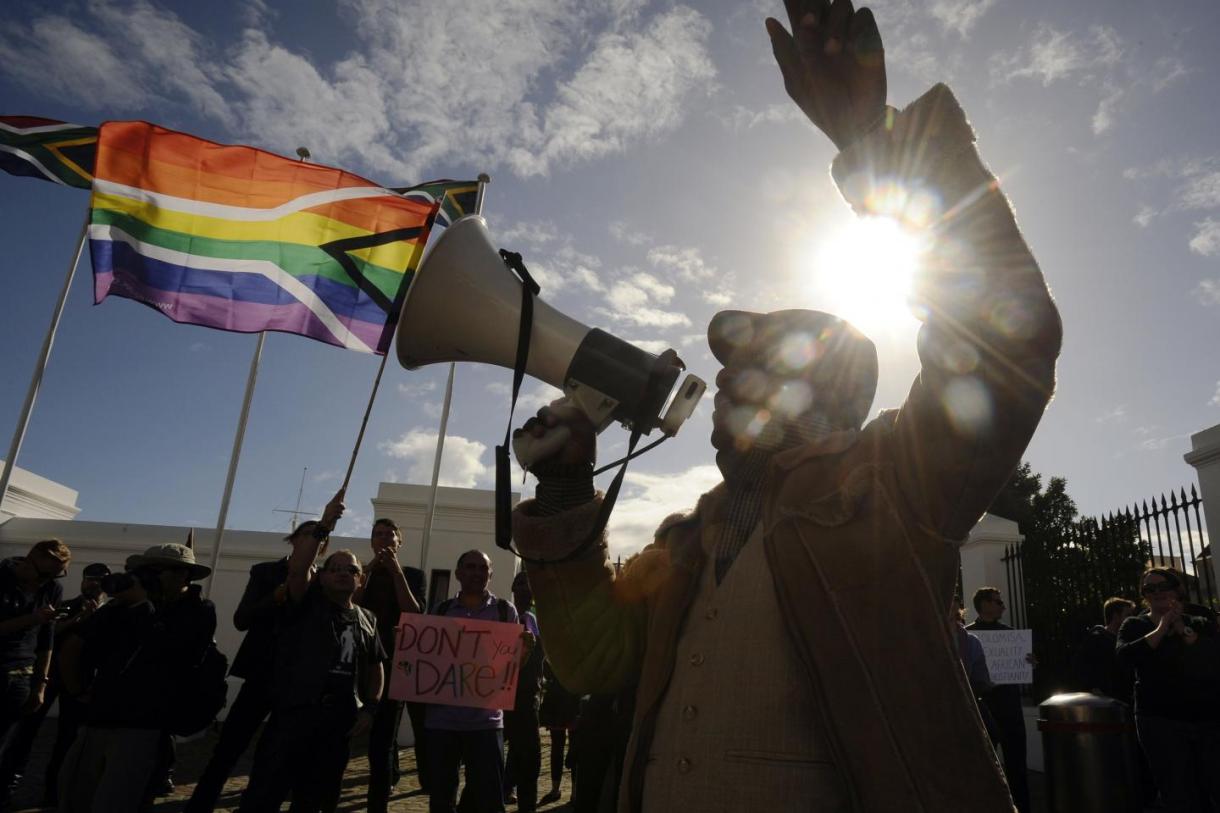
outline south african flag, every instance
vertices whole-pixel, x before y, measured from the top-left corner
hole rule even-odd
[[[98,137],[98,129],[35,116],[0,116],[0,169],[13,175],[34,177],[73,187],[89,189],[92,184]]]

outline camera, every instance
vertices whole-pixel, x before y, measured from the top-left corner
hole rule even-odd
[[[100,585],[102,590],[109,595],[113,596],[123,592],[134,586],[137,582],[136,576],[128,572],[118,572],[106,575],[100,581]]]

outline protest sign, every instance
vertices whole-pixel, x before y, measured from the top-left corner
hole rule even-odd
[[[475,619],[403,613],[397,630],[389,693],[392,699],[456,706],[512,710],[519,673],[523,627],[517,624]]]
[[[991,680],[994,684],[1032,684],[1032,666],[1025,657],[1032,652],[1032,630],[1026,629],[1004,630],[980,630],[976,629],[969,632],[978,637],[983,647]]]

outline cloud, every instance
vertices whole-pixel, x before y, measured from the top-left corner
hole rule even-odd
[[[638,246],[654,243],[653,237],[637,227],[620,220],[611,222],[608,227],[609,232],[618,241],[627,245]]]
[[[659,355],[671,347],[671,343],[662,340],[627,338],[626,340],[635,346],[654,355]]]
[[[353,25],[359,46],[326,62],[275,38],[275,17],[261,0],[247,5],[235,19],[247,27],[229,42],[214,43],[172,12],[144,0],[90,0],[72,17],[46,13],[0,31],[0,55],[9,78],[45,94],[78,102],[91,109],[136,114],[177,104],[219,124],[231,137],[287,153],[304,144],[324,163],[346,166],[396,183],[416,179],[439,165],[506,167],[524,177],[614,153],[674,131],[685,119],[693,104],[714,89],[716,70],[707,48],[712,26],[699,12],[681,4],[648,16],[641,0],[610,0],[596,5],[570,0],[479,0],[457,5],[414,0],[344,0],[335,19]]]
[[[692,247],[681,247],[669,245],[649,249],[647,256],[649,262],[658,269],[676,272],[679,277],[690,282],[696,282],[708,279],[716,274],[716,269],[704,260],[699,249]]]
[[[1220,256],[1220,154],[1203,157],[1188,157],[1164,158],[1146,167],[1129,167],[1122,172],[1127,180],[1145,182],[1146,187],[1163,178],[1173,183],[1166,196],[1166,203],[1159,209],[1145,204],[1133,220],[1143,227],[1154,218],[1182,212],[1207,212],[1202,220],[1193,220],[1188,245],[1191,251],[1202,256]],[[1196,292],[1202,295],[1210,292],[1206,281]]]
[[[1024,78],[1037,79],[1046,87],[1061,80],[1094,73],[1098,70],[1115,65],[1122,56],[1122,42],[1116,31],[1108,26],[1092,26],[1085,37],[1066,31],[1061,31],[1045,23],[1039,25],[1025,45],[1007,54],[999,54],[991,59],[992,77],[1004,82]]]
[[[532,222],[517,222],[501,226],[496,222],[495,234],[497,241],[509,246],[519,243],[535,248],[548,245],[559,240],[560,235],[554,223],[550,221],[536,221]]]
[[[1220,305],[1220,278],[1215,279],[1203,279],[1195,288],[1194,293],[1199,302],[1205,306]]]
[[[82,29],[65,17],[48,15],[24,24],[12,21],[0,35],[0,57],[9,76],[27,86],[39,89],[47,95],[99,107],[104,105],[123,110],[136,109],[152,100],[152,93],[142,73],[129,71],[108,37]],[[121,75],[125,81],[114,81]]]
[[[1188,178],[1185,184],[1179,191],[1179,202],[1182,207],[1189,210],[1210,209],[1220,207],[1220,169],[1214,170],[1203,170]]]
[[[1220,254],[1220,220],[1209,217],[1203,221],[1195,223],[1195,233],[1189,241],[1191,251],[1204,256],[1212,256]]]
[[[1133,222],[1142,228],[1146,228],[1159,213],[1156,209],[1150,206],[1142,206],[1137,214],[1133,218]]]
[[[428,394],[435,392],[439,386],[435,380],[413,380],[410,382],[401,382],[397,384],[397,390],[399,394],[407,398],[412,399],[422,398]]]
[[[532,388],[522,392],[518,400],[518,414],[522,423],[541,408],[564,396],[563,392],[557,388],[548,384],[538,382]]]
[[[690,325],[690,319],[684,313],[665,310],[654,305],[668,304],[675,294],[675,288],[646,272],[637,271],[609,285],[605,298],[608,308],[597,308],[598,312],[618,322],[644,327],[665,328]]]
[[[987,11],[995,5],[996,0],[932,0],[928,9],[929,14],[947,31],[952,31],[964,39]]]
[[[597,294],[605,290],[601,280],[601,262],[598,258],[575,249],[571,235],[559,230],[552,221],[512,222],[493,229],[496,243],[512,250],[519,250],[528,269],[540,286],[544,297],[551,297],[574,284]]]
[[[1213,396],[1209,402],[1209,406],[1220,406],[1220,381],[1217,381],[1217,387],[1216,392]]]
[[[672,130],[682,121],[684,110],[674,101],[710,92],[716,71],[706,50],[706,42],[712,26],[695,10],[680,6],[656,17],[645,30],[631,33],[609,32],[598,37],[588,58],[573,76],[556,87],[556,101],[545,111],[540,148],[531,154],[519,149],[511,152],[508,159],[516,171],[525,176],[546,172],[549,163],[569,163],[577,159],[588,159],[623,150],[630,142]]]
[[[717,485],[722,479],[720,472],[714,465],[701,465],[671,474],[652,474],[629,470],[625,478],[623,490],[609,521],[609,537],[612,555],[627,555],[652,542],[654,532],[662,520],[674,512],[693,509],[700,495]]]
[[[727,127],[734,131],[749,130],[762,125],[796,123],[802,123],[807,121],[804,113],[792,103],[776,103],[759,110],[754,110],[738,105],[727,111],[717,114],[717,118]]]
[[[1126,405],[1119,405],[1111,410],[1095,418],[1095,422],[1101,424],[1112,424],[1121,423],[1126,420]]]
[[[482,457],[487,449],[486,444],[457,435],[448,434],[445,439],[439,482],[443,485],[470,488],[489,480],[492,473],[490,467],[483,464]],[[414,428],[395,440],[384,441],[378,445],[379,450],[389,457],[405,461],[407,482],[418,484],[430,484],[438,434]]]

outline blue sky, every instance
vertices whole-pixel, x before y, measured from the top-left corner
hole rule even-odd
[[[780,1],[677,3],[628,0],[475,0],[461,4],[381,0],[166,2],[9,0],[0,30],[0,110],[89,123],[137,117],[220,141],[250,144],[290,155],[305,144],[316,159],[395,186],[432,178],[492,174],[485,213],[498,243],[522,252],[552,305],[654,351],[672,346],[705,379],[716,373],[701,332],[718,308],[818,307],[856,318],[881,349],[882,377],[875,408],[899,405],[916,370],[913,319],[892,308],[862,307],[852,292],[877,289],[829,245],[853,220],[827,176],[834,148],[798,116],[783,93],[761,20],[783,12]],[[1220,155],[1216,93],[1220,5],[1210,2],[889,0],[873,4],[886,44],[891,104],[906,105],[937,80],[951,84],[976,126],[984,158],[1001,178],[1062,311],[1066,335],[1057,393],[1026,456],[1038,471],[1064,476],[1084,512],[1100,512],[1195,481],[1183,458],[1192,434],[1220,420]],[[87,258],[74,286],[19,465],[80,490],[81,519],[208,526],[215,521],[254,337],[174,324],[142,305],[115,298],[93,307]],[[342,476],[378,360],[291,336],[271,334],[267,342],[228,525],[257,530],[285,528],[306,466],[305,508],[320,508]],[[1,176],[0,429],[6,445],[87,205],[86,192]],[[439,367],[408,373],[391,360],[350,491],[348,533],[366,532],[378,481],[427,481],[446,371]],[[656,521],[714,483],[708,405],[672,440],[634,465],[613,524],[620,551],[641,545]],[[490,487],[493,446],[503,432],[510,373],[493,367],[460,367],[442,482]],[[603,436],[603,460],[623,445],[624,434],[614,427]],[[522,417],[552,395],[530,382]]]

